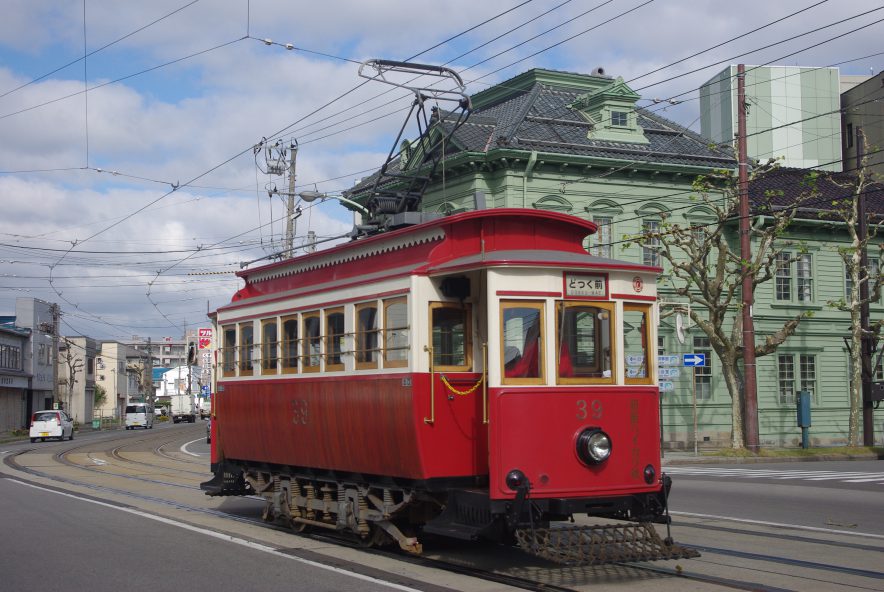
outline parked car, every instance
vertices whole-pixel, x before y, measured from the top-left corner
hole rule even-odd
[[[139,427],[146,429],[152,429],[154,421],[154,414],[152,408],[145,404],[134,404],[126,406],[125,426],[127,430]]]
[[[211,443],[211,418],[209,418],[206,424],[206,443],[209,444]]]
[[[33,413],[31,420],[29,434],[31,443],[36,442],[38,438],[44,441],[48,438],[57,438],[63,442],[66,437],[71,440],[74,438],[73,420],[64,410],[44,410]]]

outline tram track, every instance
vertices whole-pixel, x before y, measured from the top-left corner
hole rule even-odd
[[[481,544],[439,541],[439,552],[430,545],[430,553],[418,558],[382,549],[366,549],[354,541],[328,533],[313,531],[299,534],[314,541],[350,547],[365,553],[411,563],[415,565],[476,578],[522,589],[557,592],[579,592],[600,582],[653,582],[658,589],[674,589],[663,584],[670,581],[695,582],[713,589],[779,591],[785,590],[814,589],[813,585],[784,587],[759,583],[758,574],[770,574],[771,581],[786,574],[818,586],[837,580],[835,574],[867,581],[869,586],[851,586],[856,589],[880,590],[884,574],[872,571],[780,556],[767,555],[726,548],[726,545],[690,544],[705,556],[675,564],[617,564],[595,567],[549,564],[543,560],[521,555],[514,560],[514,549]],[[218,532],[240,537],[234,524],[256,526],[282,533],[293,534],[285,525],[268,524],[260,518],[263,503],[255,498],[254,513],[240,507],[240,514],[227,510],[208,507],[190,496],[199,490],[198,484],[174,483],[162,479],[128,474],[118,467],[142,466],[204,478],[209,475],[181,467],[176,468],[126,457],[127,449],[142,447],[155,438],[141,438],[119,445],[106,446],[104,450],[96,450],[95,442],[80,443],[55,452],[52,457],[58,465],[107,476],[118,483],[101,485],[94,480],[54,474],[51,468],[27,466],[19,461],[27,454],[38,450],[32,448],[6,455],[3,462],[15,471],[55,482],[60,491],[72,486],[88,491],[87,496],[102,500],[113,497],[117,505],[126,506],[125,500],[131,500],[134,508],[144,503],[157,504],[196,515],[221,519],[231,525],[228,529],[222,526]],[[825,540],[707,524],[686,525],[680,523],[679,528],[719,534],[822,545],[831,544],[866,552],[879,551],[879,546]],[[137,491],[124,485],[131,482],[147,483],[162,488],[173,487],[190,499],[183,501]],[[724,577],[703,572],[730,562],[751,563],[749,571],[757,577]],[[182,442],[178,439],[150,446],[147,452],[168,460],[175,460],[184,465],[198,464],[168,454],[167,447]],[[71,454],[105,454],[114,462],[103,466],[93,466],[69,460]],[[281,553],[310,555],[311,551],[278,545]],[[178,518],[176,522],[193,525],[197,523]],[[476,556],[483,556],[483,561],[476,563]]]

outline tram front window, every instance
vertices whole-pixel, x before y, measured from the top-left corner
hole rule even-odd
[[[557,308],[557,334],[556,338],[558,375],[560,383],[576,383],[613,382],[612,361],[612,329],[613,305],[601,303],[596,304],[559,302]]]
[[[543,304],[528,302],[501,302],[502,329],[503,377],[504,383],[521,383],[534,384],[543,382],[542,362],[543,358]]]

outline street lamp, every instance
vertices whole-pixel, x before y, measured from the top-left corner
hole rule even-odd
[[[370,216],[369,212],[365,207],[358,203],[342,196],[338,196],[330,195],[316,191],[303,191],[298,194],[301,199],[307,202],[312,202],[318,198],[321,202],[329,198],[338,200],[343,203],[351,209],[355,210],[361,213],[365,216]]]

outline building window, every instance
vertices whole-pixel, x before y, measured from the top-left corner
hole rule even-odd
[[[791,266],[790,261],[791,257],[791,253],[787,252],[779,252],[776,257],[775,288],[775,296],[777,301],[791,301]]]
[[[14,370],[21,370],[21,349],[22,348],[10,345],[0,345],[0,368]]]
[[[282,364],[283,372],[288,374],[297,373],[298,367],[298,353],[299,349],[298,334],[298,319],[297,315],[282,318]]]
[[[384,367],[403,367],[407,365],[408,361],[409,337],[407,300],[403,298],[384,301],[384,326],[383,333],[384,355]]]
[[[377,367],[378,359],[378,328],[377,303],[369,303],[356,305],[356,369],[368,369]]]
[[[869,295],[872,296],[872,288],[879,275],[879,263],[876,257],[867,257],[868,269]],[[845,295],[847,303],[849,304],[851,300],[851,294],[853,287],[853,283],[849,268],[845,264],[845,288]]]
[[[644,265],[660,267],[660,238],[657,236],[647,236],[653,234],[659,234],[660,230],[660,222],[652,220],[644,220],[642,224],[642,233],[644,237],[642,248]]]
[[[849,122],[846,126],[846,131],[845,135],[846,145],[847,148],[852,148],[854,143],[854,139],[853,124]]]
[[[277,371],[278,349],[278,328],[276,319],[272,319],[262,321],[262,374],[275,374]]]
[[[783,404],[795,404],[795,382],[794,359],[792,354],[780,354],[777,356],[778,366],[778,382],[779,402]]]
[[[595,240],[594,255],[605,258],[611,258],[612,254],[612,231],[613,217],[595,216],[594,221],[598,227]]]
[[[618,127],[626,127],[628,124],[628,113],[623,111],[611,111],[611,125]]]
[[[430,304],[431,327],[433,350],[433,362],[435,369],[467,371],[471,370],[470,357],[470,345],[471,341],[470,322],[470,310],[469,305],[437,302]]]
[[[797,273],[796,278],[797,282],[798,300],[801,302],[811,302],[813,299],[813,283],[812,260],[812,255],[808,254],[800,254],[797,263]]]
[[[522,383],[527,384],[542,384],[544,379],[543,368],[544,353],[543,318],[544,306],[542,302],[501,302],[501,346],[504,384]]]
[[[811,354],[799,354],[799,390],[809,392],[812,400],[816,400],[815,394],[816,392],[816,356]]]
[[[693,368],[694,374],[694,388],[697,401],[708,401],[712,399],[711,343],[708,337],[695,336],[693,339],[693,352],[705,355],[706,361],[706,366],[698,366]]]
[[[240,375],[251,375],[253,372],[253,362],[254,328],[251,322],[239,324],[239,371]]]

